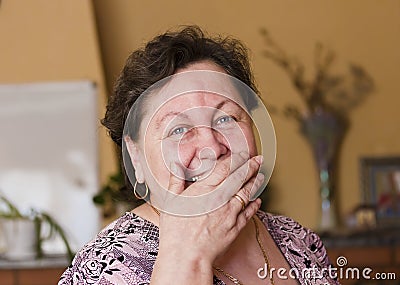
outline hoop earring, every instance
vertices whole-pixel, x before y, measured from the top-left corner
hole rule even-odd
[[[143,199],[145,199],[147,196],[149,192],[149,191],[148,187],[146,183],[144,183],[146,191],[144,195],[142,196],[139,195],[136,190],[138,182],[136,180],[133,191],[136,198],[140,200]]]

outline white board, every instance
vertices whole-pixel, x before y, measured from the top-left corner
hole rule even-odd
[[[36,83],[29,84],[0,85],[0,190],[24,212],[28,212],[30,208],[47,211],[59,222],[66,231],[74,250],[78,249],[95,235],[99,229],[100,223],[100,215],[92,201],[93,195],[97,192],[99,187],[98,183],[97,132],[98,127],[97,110],[97,97],[95,85],[89,81],[68,82]],[[45,252],[50,253],[60,253],[65,251],[60,239],[45,243]]]

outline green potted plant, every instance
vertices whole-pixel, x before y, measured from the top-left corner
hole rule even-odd
[[[133,193],[128,189],[121,167],[116,172],[108,177],[108,181],[102,186],[100,190],[93,198],[93,202],[102,209],[103,218],[108,219],[112,219],[126,211],[128,211],[133,208],[139,205],[144,202],[135,199]]]
[[[69,259],[72,260],[74,254],[73,254],[65,233],[61,226],[46,212],[31,210],[29,214],[22,214],[12,202],[0,193],[0,234],[3,240],[3,255],[8,259],[19,260],[33,258],[39,258],[43,257],[43,242],[57,235],[61,238],[64,243]],[[48,227],[48,233],[43,236],[42,229],[44,226]]]

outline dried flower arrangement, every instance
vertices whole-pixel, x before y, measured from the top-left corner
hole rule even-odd
[[[287,104],[283,110],[283,114],[294,119],[299,123],[300,131],[309,143],[313,153],[317,168],[320,186],[321,212],[321,218],[319,224],[319,230],[324,231],[332,230],[340,224],[337,212],[337,206],[335,199],[338,160],[340,147],[349,125],[349,112],[359,106],[374,89],[374,82],[368,73],[359,65],[350,62],[347,74],[334,74],[331,69],[335,59],[335,53],[321,44],[316,44],[314,55],[314,66],[315,72],[312,79],[306,78],[304,64],[296,57],[288,55],[272,38],[266,29],[262,29],[261,33],[266,45],[263,55],[268,59],[272,61],[282,68],[290,78],[292,84],[305,104],[305,111],[293,104]],[[274,112],[274,107],[269,109]]]
[[[374,83],[370,75],[366,72],[364,68],[357,64],[349,63],[348,75],[332,74],[331,69],[336,57],[334,52],[319,43],[316,44],[314,54],[314,67],[315,71],[313,79],[307,79],[305,75],[305,66],[297,57],[289,56],[272,38],[266,29],[261,29],[261,34],[266,45],[263,55],[278,65],[286,72],[294,86],[305,103],[307,109],[305,113],[312,113],[321,108],[336,113],[339,117],[347,118],[350,111],[361,104],[365,99],[374,89]],[[284,114],[300,121],[304,115],[297,106],[290,104],[284,108]]]

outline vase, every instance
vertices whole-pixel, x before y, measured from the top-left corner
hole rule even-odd
[[[340,148],[348,126],[348,120],[337,113],[319,108],[301,119],[301,132],[308,142],[311,147],[317,171],[319,182],[320,210],[320,216],[318,228],[320,232],[330,231],[338,227],[340,223],[338,216],[337,201],[337,171]]]
[[[0,218],[0,233],[3,245],[2,246],[4,251],[2,255],[5,259],[17,261],[20,260],[31,260],[37,257],[37,248],[38,240],[36,232],[36,225],[34,220],[27,219],[23,218],[16,218],[12,219],[8,218]]]

